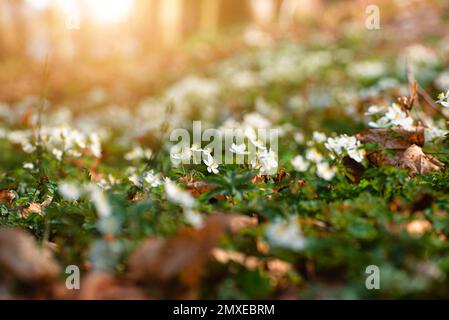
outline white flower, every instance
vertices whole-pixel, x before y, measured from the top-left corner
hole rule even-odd
[[[308,169],[310,164],[300,155],[297,156],[291,160],[291,163],[294,169],[299,172],[304,172]]]
[[[296,143],[300,144],[304,143],[304,134],[300,132],[296,132],[294,135],[294,139]]]
[[[440,104],[444,107],[445,107],[449,108],[449,90],[445,93],[443,93],[443,92],[439,94],[438,99],[436,102]]]
[[[64,182],[65,183],[60,183],[58,187],[58,192],[67,200],[71,201],[75,201],[79,199],[81,195],[81,191],[78,185],[74,183],[70,183]]]
[[[182,161],[190,159],[192,155],[192,150],[191,152],[190,148],[183,148],[181,152],[176,153],[172,153],[171,156],[173,159],[177,160]]]
[[[251,143],[257,148],[255,149],[263,150],[261,151],[266,150],[266,147],[261,141],[249,138],[248,138]]]
[[[384,73],[386,68],[385,64],[379,61],[362,61],[364,62],[354,63],[356,64],[351,64],[349,68],[349,73],[355,77],[357,78],[366,79],[372,79],[381,77]]]
[[[184,216],[187,222],[195,228],[197,229],[201,228],[204,224],[203,218],[201,214],[196,211],[190,209],[186,209],[185,211],[184,209]]]
[[[152,154],[152,150],[150,149],[144,149],[140,146],[136,146],[138,147],[135,147],[129,152],[125,154],[124,158],[128,161],[138,160],[145,159],[147,160],[151,158]]]
[[[387,128],[389,125],[389,121],[386,117],[382,117],[375,121],[371,121],[367,124],[371,127],[374,128]]]
[[[218,164],[212,156],[211,156],[209,152],[206,156],[207,158],[203,160],[204,164],[206,164],[207,168],[207,170],[209,173],[213,173],[215,174],[219,173],[218,166],[219,166]]]
[[[400,126],[406,128],[411,128],[413,125],[413,120],[411,117],[407,116],[406,112],[403,111],[400,106],[394,103],[388,109],[385,115],[380,118],[375,122],[369,122],[369,126],[376,128],[386,128],[392,126]]]
[[[112,208],[111,208],[106,196],[105,195],[101,188],[95,184],[91,183],[86,186],[85,189],[89,194],[91,200],[94,204],[98,214],[100,218],[104,218],[110,216],[112,212]]]
[[[154,174],[153,170],[149,170],[151,171],[145,172],[142,176],[143,180],[149,185],[154,188],[155,187],[157,187],[162,184],[162,181],[159,174]]]
[[[239,155],[245,155],[249,153],[250,152],[245,151],[246,149],[246,145],[244,143],[237,145],[234,143],[232,143],[230,150],[231,152],[236,154]]]
[[[99,187],[105,190],[107,190],[111,189],[112,186],[117,184],[118,182],[118,181],[112,174],[108,174],[107,178],[102,178],[97,184]]]
[[[62,159],[63,153],[64,152],[58,149],[54,148],[52,151],[52,153],[58,161],[61,161]]]
[[[245,125],[252,128],[263,129],[269,128],[271,126],[271,122],[258,113],[257,112],[253,112],[253,113],[246,114],[244,117],[244,125]]]
[[[258,161],[260,166],[259,168],[260,174],[265,175],[273,174],[277,171],[278,165],[277,157],[276,153],[271,150],[270,151],[264,150],[262,152],[258,154]]]
[[[313,140],[317,143],[324,143],[322,142],[326,141],[326,137],[327,138],[325,134],[320,132],[314,131],[313,134]]]
[[[190,151],[195,152],[202,152],[204,151],[200,146],[196,144],[192,144],[191,149],[190,147]]]
[[[26,153],[33,153],[36,149],[32,144],[28,143],[22,145],[22,150]]]
[[[128,181],[129,179],[135,186],[139,187],[139,188],[144,186],[153,188],[157,187],[163,183],[162,179],[160,174],[155,174],[153,170],[149,170],[151,171],[144,172],[142,175],[138,176],[138,175],[134,173],[128,177]]]
[[[210,79],[206,78],[202,78],[195,76],[189,76],[183,79],[182,79],[173,85],[167,90],[165,95],[167,101],[173,101],[177,105],[181,105],[190,99],[199,99],[209,101],[215,99],[220,90],[220,86],[217,80]]]
[[[31,170],[34,169],[34,164],[32,163],[24,163],[23,166],[24,170],[25,169]]]
[[[191,194],[187,191],[182,190],[182,189],[175,184],[175,183],[168,179],[166,179],[165,182],[165,189],[168,200],[181,206],[186,209],[192,209],[195,205],[195,200]]]
[[[359,163],[363,161],[365,155],[365,151],[363,149],[359,148],[352,148],[354,149],[349,149],[347,150],[348,156],[357,162],[359,162]]]
[[[90,145],[90,150],[92,153],[96,158],[100,158],[102,154],[100,139],[97,133],[91,133],[89,136],[91,144]]]
[[[386,108],[382,106],[378,106],[372,105],[374,106],[370,106],[365,114],[367,116],[374,115],[384,111],[385,109]]]
[[[306,244],[306,240],[303,235],[296,216],[292,216],[288,221],[283,221],[278,219],[268,225],[266,231],[266,236],[269,243],[274,247],[280,247],[290,249],[296,251],[302,250]]]
[[[328,138],[324,146],[330,151],[334,153],[339,156],[345,153],[350,157],[356,161],[361,162],[364,157],[364,150],[360,146],[360,142],[353,136],[348,136],[345,134],[339,136],[335,138]]]
[[[135,186],[140,187],[142,186],[142,182],[140,178],[137,174],[132,174],[132,175],[127,178],[135,185]]]
[[[317,164],[317,175],[321,178],[328,181],[332,180],[336,173],[336,169],[332,167],[326,162],[322,162]]]
[[[323,158],[322,154],[318,152],[315,148],[314,148],[307,150],[306,155],[306,159],[312,162],[317,163],[321,162],[323,159]]]
[[[429,128],[425,128],[424,135],[425,139],[425,143],[427,143],[439,138],[443,138],[449,132],[446,130],[444,130],[436,126],[432,126]]]
[[[246,127],[244,130],[244,134],[248,139],[251,143],[252,145],[256,147],[256,149],[262,150],[266,150],[265,144],[259,140],[258,139],[256,131],[253,127]]]
[[[260,169],[261,165],[258,159],[257,158],[253,158],[250,160],[250,164],[252,168],[257,170]]]
[[[384,116],[389,120],[392,125],[395,125],[405,127],[411,127],[413,124],[413,120],[412,118],[407,116],[407,115],[400,107],[400,106],[395,103],[394,102],[392,106],[388,108],[388,112]]]

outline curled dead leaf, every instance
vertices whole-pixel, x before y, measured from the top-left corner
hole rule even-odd
[[[412,145],[405,151],[399,159],[398,164],[399,167],[408,169],[410,175],[413,176],[417,174],[426,174],[437,171],[441,170],[445,165],[437,159],[431,156],[426,155],[418,145]]]
[[[26,217],[30,214],[33,213],[41,215],[44,208],[50,204],[53,199],[53,197],[49,196],[47,196],[45,200],[41,203],[35,202],[31,203],[27,208],[21,208],[20,212],[22,217]]]

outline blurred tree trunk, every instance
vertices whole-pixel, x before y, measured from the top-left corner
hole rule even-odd
[[[280,6],[279,15],[279,22],[281,27],[283,28],[287,28],[292,25],[293,22],[298,9],[301,4],[301,0],[283,0]]]
[[[276,0],[250,0],[250,4],[253,17],[256,23],[260,25],[265,25],[269,24],[274,21],[276,13]]]
[[[252,13],[250,2],[246,1],[238,0],[223,0],[219,9],[220,13],[220,26],[227,26],[235,24],[243,23],[247,22],[251,20]]]
[[[184,0],[163,0],[160,4],[159,24],[161,28],[162,40],[162,44],[167,47],[171,47],[180,41],[183,32],[182,29],[182,15]]]
[[[24,57],[26,56],[28,40],[27,20],[25,14],[26,7],[25,6],[24,0],[10,0],[11,6],[10,5],[13,26],[14,42],[14,52],[17,56]]]
[[[7,16],[6,18],[7,12],[7,5],[8,5],[6,1],[0,1],[0,60],[2,60],[7,54],[7,45],[6,41],[7,25]]]
[[[144,52],[148,52],[152,46],[157,45],[161,39],[159,35],[160,31],[160,27],[158,23],[158,19],[159,15],[161,0],[137,0],[135,4],[135,11],[134,15],[135,19],[134,26],[135,33],[138,40],[141,45]]]
[[[220,10],[221,0],[201,0],[200,23],[200,30],[206,32],[216,32],[218,28],[219,21],[220,15]]]

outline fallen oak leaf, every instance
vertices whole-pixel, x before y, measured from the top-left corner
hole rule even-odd
[[[407,130],[403,128],[399,127],[390,128],[386,129],[369,129],[357,134],[356,136],[359,141],[364,144],[375,144],[385,149],[402,150],[406,149],[412,145],[424,146],[425,141],[425,128],[418,126],[411,130]]]
[[[208,219],[204,227],[200,229],[182,229],[178,234],[171,238],[167,239],[157,239],[151,238],[143,241],[139,247],[131,254],[128,265],[129,269],[128,275],[131,280],[149,285],[159,283],[162,288],[167,287],[170,282],[175,281],[176,284],[181,287],[176,290],[166,289],[165,295],[171,292],[176,292],[176,297],[187,297],[191,298],[196,296],[196,291],[204,264],[208,259],[210,250],[214,248],[225,231],[227,226],[225,221],[222,216],[215,216]]]
[[[136,282],[151,285],[157,284],[166,291],[165,294],[174,294],[171,292],[176,292],[176,298],[194,298],[196,295],[197,287],[203,270],[203,266],[209,259],[211,250],[216,246],[223,235],[227,232],[236,232],[243,227],[251,226],[255,224],[254,218],[245,217],[231,214],[226,214],[216,213],[209,217],[202,229],[197,229],[187,228],[180,230],[174,237],[167,239],[159,239],[151,238],[144,240],[130,256],[128,266],[128,278]],[[178,286],[176,291],[169,286],[174,284]]]
[[[427,174],[433,172],[440,171],[445,165],[437,159],[431,156],[426,155],[418,145],[412,145],[405,151],[399,159],[398,164],[399,167],[408,169],[409,175],[413,176],[417,174]]]

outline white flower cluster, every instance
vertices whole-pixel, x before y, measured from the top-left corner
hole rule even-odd
[[[272,174],[276,171],[277,171],[278,166],[278,162],[276,153],[271,150],[267,150],[266,148],[256,154],[256,158],[251,161],[250,164],[252,168],[257,169],[258,169],[260,174],[263,175],[267,175]]]
[[[190,99],[200,99],[204,101],[211,101],[215,99],[219,93],[221,88],[218,82],[213,79],[203,78],[196,76],[188,76],[172,85],[166,92],[165,97],[167,101],[173,101],[176,105],[181,105]]]
[[[80,157],[81,153],[80,150],[88,149],[94,157],[101,158],[101,145],[99,137],[96,133],[85,134],[75,129],[71,129],[67,127],[44,127],[42,129],[41,136],[44,147],[50,151],[58,160],[62,160],[62,155],[69,155],[75,157]]]
[[[382,116],[375,121],[371,121],[367,124],[371,127],[376,128],[386,128],[395,126],[399,126],[407,129],[411,129],[414,123],[413,119],[404,112],[398,104],[394,103],[386,109],[387,112]],[[373,106],[368,109],[367,115],[375,115],[380,113],[385,110],[385,108],[376,106]]]
[[[67,127],[42,127],[40,134],[41,139],[40,141],[41,145],[54,156],[57,160],[61,161],[64,155],[68,155],[74,157],[79,157],[82,155],[82,151],[89,151],[93,156],[98,158],[101,157],[101,145],[99,136],[95,133],[85,134],[75,129],[71,129]],[[19,144],[22,146],[22,150],[27,153],[33,153],[36,149],[38,138],[31,130],[14,130],[6,133],[6,137],[12,144]]]
[[[219,172],[218,168],[220,167],[218,163],[211,154],[209,150],[203,149],[198,146],[194,144],[189,148],[186,147],[181,149],[179,152],[174,152],[170,155],[172,159],[178,162],[181,162],[189,160],[193,157],[197,157],[201,156],[203,160],[203,163],[207,166],[207,170],[209,173],[218,174]]]
[[[149,170],[151,171],[147,171],[140,175],[138,175],[134,173],[128,178],[134,185],[140,188],[144,188],[146,190],[157,187],[163,183],[163,180],[160,174],[155,174],[153,170]]]
[[[140,146],[137,146],[135,147],[124,155],[125,160],[129,161],[140,160],[144,160],[142,159],[148,160],[151,158],[152,154],[153,154],[151,149],[147,148],[145,148],[145,149]]]
[[[342,156],[346,155],[358,162],[362,162],[364,158],[365,152],[361,147],[360,141],[357,140],[356,137],[344,134],[334,138],[328,138],[324,145],[327,149],[333,153],[338,156]]]
[[[312,145],[317,144],[321,144],[326,141],[327,138],[325,134],[320,132],[313,132],[313,140],[308,143],[310,148],[306,150],[305,157],[299,155],[295,156],[291,161],[291,163],[294,169],[299,172],[307,172],[313,163],[315,166],[317,176],[327,181],[332,180],[337,172],[336,168],[331,166],[328,162],[324,161],[324,156]]]

